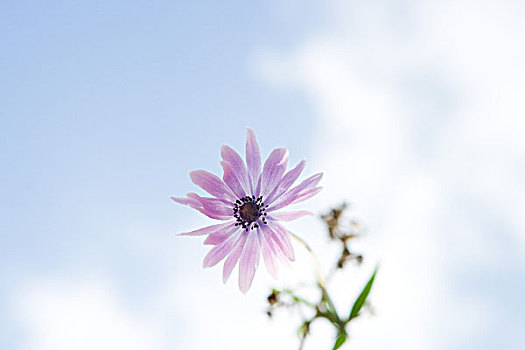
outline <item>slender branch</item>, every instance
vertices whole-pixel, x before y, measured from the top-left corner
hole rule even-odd
[[[287,307],[296,306],[299,311],[302,315],[303,322],[299,330],[301,337],[299,346],[299,350],[303,349],[306,338],[308,336],[310,324],[319,318],[323,318],[327,320],[336,328],[337,334],[334,346],[334,350],[340,348],[348,339],[347,327],[349,322],[354,318],[360,315],[361,309],[367,306],[366,300],[370,291],[375,273],[369,281],[355,302],[348,317],[341,318],[327,290],[327,284],[336,272],[343,269],[348,261],[355,259],[360,264],[363,256],[354,254],[351,252],[348,245],[350,240],[356,237],[360,234],[361,230],[353,220],[351,226],[348,230],[341,230],[339,218],[346,206],[344,205],[322,216],[322,218],[327,225],[330,238],[342,244],[343,248],[339,259],[334,267],[325,275],[322,273],[321,266],[317,257],[313,250],[306,241],[291,231],[287,231],[289,235],[302,245],[309,253],[314,264],[314,272],[316,280],[315,284],[321,293],[317,303],[313,303],[295,294],[296,292],[291,289],[285,289],[281,291],[274,290],[268,299],[270,305],[268,313],[271,317],[271,312],[278,307],[283,306]],[[306,318],[302,311],[308,309],[316,311],[312,318]],[[277,294],[282,293],[287,295],[286,299],[279,300]],[[289,298],[293,299],[291,302]]]
[[[314,263],[318,280],[322,288],[325,289],[325,280],[321,272],[321,270],[319,262],[315,254],[309,245],[301,238],[295,234],[290,231],[287,232],[297,241],[305,247],[310,254]]]
[[[316,305],[309,301],[294,294],[293,291],[292,291],[288,289],[284,289],[280,292],[286,294],[293,298],[297,303],[301,303],[311,308],[315,308]]]
[[[323,294],[322,298],[327,304],[336,318],[336,323],[342,324],[336,309],[326,289],[326,281],[322,274],[320,266],[319,261],[312,248],[301,238],[289,230],[288,232],[291,236],[305,247],[310,254],[314,263],[318,280]]]

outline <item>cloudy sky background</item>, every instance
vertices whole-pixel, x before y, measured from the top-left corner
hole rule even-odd
[[[265,156],[275,147],[289,147],[292,164],[307,157],[306,174],[324,171],[323,192],[305,206],[319,213],[345,200],[352,203],[351,214],[363,221],[367,232],[356,247],[368,258],[360,269],[349,268],[330,285],[340,308],[348,307],[377,262],[381,267],[372,296],[376,314],[352,324],[348,349],[520,349],[525,321],[525,182],[525,7],[521,1],[319,1],[288,1],[215,3],[211,2],[8,2],[0,2],[0,72],[1,188],[0,221],[0,347],[11,349],[295,349],[297,318],[282,312],[270,323],[264,314],[265,299],[269,286],[287,286],[298,280],[311,280],[309,257],[297,246],[297,262],[275,283],[261,265],[249,294],[241,295],[233,279],[224,287],[219,267],[203,271],[200,263],[207,249],[198,238],[173,236],[209,222],[197,214],[168,200],[194,189],[186,173],[202,168],[219,173],[219,147],[224,143],[242,151],[246,125],[254,128]],[[317,248],[326,270],[337,251],[326,241],[318,218],[305,218],[289,226]],[[328,349],[332,335],[329,325],[318,322],[305,349]]]

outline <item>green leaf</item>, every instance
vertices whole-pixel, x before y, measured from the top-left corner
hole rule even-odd
[[[332,350],[336,350],[340,348],[346,341],[348,336],[347,335],[345,332],[342,332],[337,335],[336,341]]]
[[[354,304],[351,310],[348,320],[349,321],[358,316],[361,309],[365,303],[366,300],[369,294],[371,289],[377,272],[377,268],[376,268],[370,279],[354,303]]]

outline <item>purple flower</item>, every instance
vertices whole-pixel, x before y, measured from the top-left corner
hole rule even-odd
[[[294,252],[288,231],[279,222],[293,220],[312,213],[305,211],[280,211],[289,205],[301,202],[317,194],[323,187],[316,187],[322,176],[322,172],[312,176],[292,187],[306,165],[304,159],[286,173],[288,163],[288,150],[282,148],[274,149],[262,167],[260,150],[253,129],[247,128],[246,164],[235,150],[227,146],[221,148],[223,179],[202,169],[190,173],[191,181],[214,197],[202,197],[195,193],[188,193],[186,198],[172,198],[175,202],[190,206],[208,217],[225,222],[180,234],[189,236],[208,235],[203,243],[214,246],[204,258],[203,267],[212,267],[225,258],[223,270],[223,283],[227,281],[235,265],[239,262],[239,289],[245,294],[250,287],[257,269],[261,252],[267,268],[271,275],[276,279],[278,274],[277,259],[286,264],[295,259]]]

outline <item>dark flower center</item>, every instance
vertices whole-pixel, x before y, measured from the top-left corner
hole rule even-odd
[[[240,226],[247,231],[252,230],[260,226],[254,222],[260,218],[263,223],[267,224],[265,216],[268,214],[264,212],[268,206],[265,206],[261,196],[256,199],[254,195],[250,196],[246,196],[242,198],[236,200],[235,205],[233,209],[234,213],[234,217],[236,218],[237,222],[234,226]]]
[[[260,217],[259,209],[258,205],[252,202],[247,202],[240,207],[239,211],[239,215],[241,219],[247,222],[251,222],[255,221],[258,217]]]

